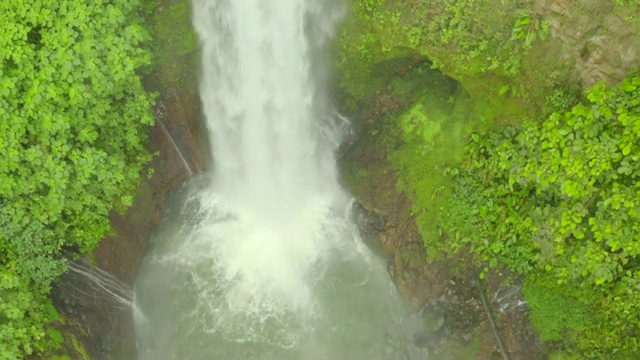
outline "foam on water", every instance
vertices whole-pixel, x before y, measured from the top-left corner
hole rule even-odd
[[[273,1],[251,0],[215,1],[195,0],[194,5],[194,26],[200,36],[203,53],[203,72],[201,93],[215,159],[215,181],[212,189],[201,194],[200,204],[206,215],[182,249],[186,256],[211,265],[228,306],[224,312],[254,314],[276,318],[291,310],[305,317],[312,316],[314,302],[309,286],[313,277],[319,277],[330,249],[339,245],[335,232],[344,227],[333,214],[347,199],[338,185],[333,153],[342,135],[344,120],[334,116],[317,101],[323,98],[312,77],[310,51],[325,42],[335,27],[341,8],[329,9],[326,1],[304,0],[285,0]],[[310,36],[311,24],[320,24]]]
[[[150,320],[137,327],[141,358],[314,359],[395,358],[386,338],[401,336],[394,322],[403,310],[382,263],[368,252],[347,214],[349,199],[339,185],[334,153],[348,129],[348,122],[331,108],[323,80],[327,66],[322,67],[321,56],[345,12],[338,2],[327,0],[193,0],[193,22],[201,41],[203,61],[200,91],[214,160],[212,177],[199,179],[204,186],[191,184],[182,200],[182,213],[165,224],[139,275],[136,299]]]

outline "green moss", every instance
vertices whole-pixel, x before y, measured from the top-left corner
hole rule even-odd
[[[74,335],[70,335],[71,340],[73,347],[74,348],[76,352],[80,357],[79,359],[86,360],[91,360],[91,358],[88,354],[87,350],[84,347],[77,339]]]
[[[477,115],[475,104],[465,91],[456,86],[455,82],[442,76],[439,72],[431,70],[432,84],[427,83],[421,95],[410,108],[388,123],[388,159],[398,174],[398,188],[408,194],[413,199],[413,211],[422,236],[428,248],[435,242],[439,241],[438,214],[446,205],[451,191],[451,180],[445,169],[461,162],[466,139],[473,130],[479,130],[491,124]]]
[[[530,276],[526,282],[523,290],[530,307],[530,318],[542,341],[563,340],[576,339],[576,335],[586,328],[592,320],[588,307],[584,305],[583,299],[589,298],[591,292],[564,285],[559,285],[553,276],[542,274],[538,276]]]
[[[524,43],[526,39],[512,39],[514,27],[518,26],[519,14],[525,12],[538,27],[532,26],[525,31],[546,34],[541,24],[546,22],[517,2],[464,0],[433,1],[429,0],[353,0],[353,19],[343,27],[340,34],[340,57],[337,65],[341,72],[342,87],[350,97],[352,107],[369,94],[368,89],[376,88],[375,80],[380,80],[376,70],[377,65],[395,58],[409,57],[427,59],[436,67],[459,82],[462,86],[477,102],[477,110],[485,117],[504,123],[518,124],[525,116],[537,116],[544,105],[547,96],[556,88],[574,89],[578,76],[571,72],[565,59],[547,55],[560,51],[562,44],[556,39],[537,40]],[[506,87],[510,91],[500,93]]]
[[[192,27],[190,6],[188,1],[180,1],[161,10],[157,10],[154,15],[154,33],[157,45],[161,50],[174,52],[178,55],[184,55],[190,53],[198,48],[198,39]]]
[[[57,327],[51,327],[47,329],[47,335],[51,344],[50,349],[47,353],[43,354],[42,358],[52,360],[68,360],[72,359],[85,360],[90,360],[91,358],[83,345],[74,334],[78,329],[77,324],[73,326],[64,326],[62,323],[62,317],[55,325]]]
[[[463,341],[455,339],[448,340],[440,351],[441,355],[437,359],[446,360],[473,360],[479,358],[481,347],[481,337],[479,333],[476,333],[468,343],[464,343]]]
[[[402,256],[403,260],[407,266],[414,269],[418,269],[424,267],[426,261],[427,260],[423,258],[422,253],[417,252],[413,251],[405,251]]]
[[[363,190],[360,185],[365,184],[370,177],[369,173],[366,168],[359,167],[351,163],[343,162],[341,169],[342,176],[342,180],[344,184],[347,188],[351,189],[351,193],[358,198],[362,195]]]
[[[61,348],[63,343],[64,343],[64,337],[61,331],[55,328],[51,327],[46,330],[47,337],[49,338],[49,348],[53,350],[57,350]]]
[[[432,69],[429,62],[417,56],[387,57],[372,65],[366,78],[357,79],[366,93],[362,96],[355,93],[353,87],[343,89],[355,99],[361,109],[378,113],[377,118],[361,126],[360,147],[367,149],[367,154],[374,153],[385,154],[385,162],[373,161],[365,157],[342,165],[346,185],[354,195],[371,209],[397,195],[393,189],[381,191],[378,183],[389,177],[387,172],[392,172],[396,188],[412,199],[412,210],[426,245],[432,249],[435,242],[439,241],[438,214],[446,206],[451,190],[451,177],[444,171],[462,161],[464,146],[470,133],[491,127],[493,123],[489,118],[482,115],[489,106],[475,102],[457,82],[439,71]],[[435,255],[438,251],[429,251]]]
[[[72,358],[67,355],[54,355],[49,358],[51,360],[72,360]]]
[[[171,85],[194,75],[198,65],[199,58],[198,54],[199,44],[198,38],[192,26],[190,3],[186,0],[182,0],[172,5],[157,9],[154,13],[152,23],[153,36],[155,40],[153,50],[157,62],[156,77],[163,89]]]
[[[563,351],[556,351],[551,354],[550,355],[549,360],[581,360],[580,356],[570,354]]]

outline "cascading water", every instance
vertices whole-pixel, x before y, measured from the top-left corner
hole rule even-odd
[[[338,185],[334,153],[347,124],[330,111],[322,85],[312,76],[321,72],[314,55],[330,38],[342,11],[329,0],[193,0],[194,27],[200,36],[203,56],[203,78],[200,89],[215,160],[213,176],[196,178],[174,201],[181,213],[169,216],[155,236],[153,248],[144,261],[136,286],[136,299],[145,319],[137,323],[138,354],[141,359],[319,359],[405,359],[403,307],[380,259],[373,256],[363,244],[354,225],[348,219],[349,198]]]

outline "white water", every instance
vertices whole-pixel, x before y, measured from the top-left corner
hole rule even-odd
[[[146,320],[137,324],[139,358],[149,359],[404,359],[403,307],[380,259],[375,258],[363,244],[354,225],[348,219],[348,197],[338,185],[334,153],[348,124],[332,112],[317,75],[323,73],[319,56],[345,10],[329,0],[193,0],[194,26],[200,37],[203,55],[201,94],[215,162],[212,178],[198,178],[174,200],[182,211],[169,217],[154,239],[155,247],[146,258],[137,283],[137,300]]]
[[[117,305],[125,309],[131,309],[135,313],[137,310],[133,301],[134,295],[133,291],[125,284],[106,271],[97,267],[91,266],[84,261],[75,262],[70,260],[67,264],[69,271],[68,277],[72,279],[72,283],[76,285],[74,290],[88,298],[100,296],[113,301]],[[90,292],[85,289],[91,288]]]

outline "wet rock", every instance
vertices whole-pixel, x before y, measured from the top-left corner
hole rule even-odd
[[[413,344],[418,347],[422,348],[437,349],[441,345],[442,341],[446,339],[446,327],[442,326],[441,328],[435,331],[424,331],[417,333],[413,335]]]
[[[396,268],[394,261],[391,259],[389,259],[388,262],[387,267],[387,271],[391,278],[394,279],[395,279],[397,275]]]
[[[551,35],[562,42],[563,51],[559,55],[564,57],[577,71],[586,87],[590,87],[602,80],[608,83],[615,83],[620,81],[625,77],[629,70],[635,68],[640,61],[640,22],[625,19],[631,14],[625,13],[631,8],[625,8],[615,5],[613,1],[607,0],[596,0],[584,2],[580,2],[561,0],[537,0],[532,2],[533,10],[549,22]]]
[[[353,221],[357,226],[363,241],[369,248],[372,251],[380,256],[387,257],[382,244],[381,235],[385,227],[384,221],[374,213],[368,210],[360,203],[356,201],[353,201],[350,208],[350,215]]]
[[[383,220],[379,216],[372,212],[366,209],[360,202],[354,201],[351,207],[352,215],[357,226],[361,233],[365,237],[369,237],[374,238],[380,235],[380,234],[384,229],[385,225]]]
[[[429,359],[429,350],[426,348],[422,348],[414,346],[410,346],[408,349],[408,359],[411,360],[425,360]]]

